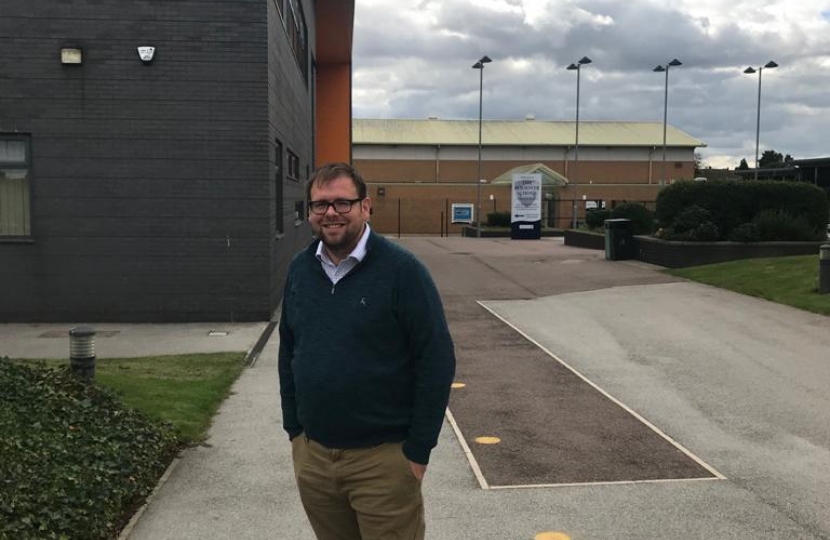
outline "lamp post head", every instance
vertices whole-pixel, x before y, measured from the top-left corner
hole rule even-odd
[[[592,60],[586,56],[584,56],[579,60],[575,63],[572,63],[566,67],[567,70],[579,70],[581,67],[583,65],[592,63]]]
[[[773,61],[769,61],[768,63],[763,66],[766,68],[774,68],[778,67],[778,65],[777,63]]]
[[[756,70],[750,66],[743,71],[743,73],[748,74],[752,74],[756,73],[757,70]]]
[[[482,69],[484,68],[484,64],[492,62],[492,61],[489,57],[485,55],[471,67],[474,69]]]
[[[655,72],[664,72],[668,71],[672,67],[676,67],[682,65],[682,62],[675,58],[666,64],[665,66],[661,65],[656,66],[653,70]]]
[[[472,68],[477,69],[482,69],[484,68],[484,64],[492,62],[492,61],[489,57],[485,55],[478,61],[472,66]]]

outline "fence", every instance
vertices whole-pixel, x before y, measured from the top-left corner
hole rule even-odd
[[[467,199],[428,199],[384,198],[382,199],[373,199],[373,205],[371,221],[373,229],[380,233],[402,235],[411,234],[438,235],[442,236],[461,235],[463,227],[469,223],[452,223],[452,204],[457,203],[476,203]],[[510,199],[491,198],[482,200],[482,224],[487,224],[487,215],[494,212],[510,212]],[[557,201],[544,201],[543,212],[543,223],[550,227],[555,227],[556,220],[555,215]],[[473,225],[477,221],[473,215]]]
[[[373,229],[382,234],[399,235],[415,234],[443,236],[462,235],[462,228],[468,223],[452,223],[452,204],[475,202],[468,199],[440,198],[397,198],[385,197],[373,199],[373,209],[371,221]],[[542,214],[542,227],[564,229],[572,228],[575,206],[577,214],[576,219],[577,227],[584,223],[586,212],[586,200],[564,199],[543,199]],[[495,212],[511,212],[511,202],[509,198],[495,198],[482,200],[482,224],[487,224],[487,214]],[[655,201],[610,201],[607,207],[612,208],[624,202],[638,202],[653,211]],[[473,225],[477,221],[473,216]]]

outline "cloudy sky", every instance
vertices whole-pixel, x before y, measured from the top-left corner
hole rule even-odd
[[[754,161],[758,76],[742,73],[747,66],[759,67],[774,59],[780,67],[763,70],[760,146],[799,158],[830,156],[830,0],[362,0],[356,0],[353,64],[354,73],[353,112],[358,118],[415,118],[478,119],[479,72],[470,68],[485,53],[494,60],[484,71],[484,119],[522,119],[530,113],[540,120],[574,120],[577,74],[565,67],[586,55],[593,60],[580,74],[580,121],[663,121],[665,74],[651,71],[677,57],[684,65],[669,70],[668,123],[708,144],[699,151],[706,165],[733,168],[745,157],[751,166]]]

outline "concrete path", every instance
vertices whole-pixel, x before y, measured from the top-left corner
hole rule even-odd
[[[129,357],[219,352],[249,352],[266,327],[266,322],[248,323],[122,324],[110,323],[90,324],[84,323],[50,324],[0,324],[0,355],[12,358],[69,358],[69,331],[78,326],[92,327],[97,333],[95,337],[95,354],[100,358],[125,358]]]
[[[474,441],[459,438],[447,422],[425,480],[429,540],[531,540],[544,531],[565,534],[547,538],[669,540],[717,539],[830,540],[830,340],[830,319],[728,292],[667,277],[637,263],[604,261],[600,252],[567,248],[558,239],[518,242],[500,240],[449,238],[406,238],[400,241],[430,265],[454,325],[463,324],[467,317],[493,316],[506,332],[525,333],[554,365],[563,363],[715,468],[726,479],[569,485],[550,488],[482,489],[469,455],[476,453]],[[313,540],[295,492],[289,456],[290,447],[280,425],[276,363],[277,341],[275,332],[255,365],[244,372],[217,416],[206,445],[188,450],[130,533],[130,540],[246,539]],[[460,345],[477,336],[460,332],[456,338]],[[455,418],[463,437],[465,417]]]

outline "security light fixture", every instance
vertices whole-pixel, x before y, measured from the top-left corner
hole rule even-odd
[[[61,63],[65,65],[82,65],[82,49],[77,47],[65,47],[61,49]]]
[[[155,47],[151,46],[141,46],[137,48],[139,56],[141,60],[145,65],[149,64],[153,61],[155,53]]]

